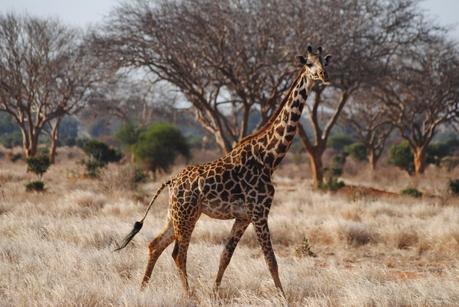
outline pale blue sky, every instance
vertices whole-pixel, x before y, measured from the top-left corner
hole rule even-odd
[[[48,16],[57,16],[62,20],[67,23],[81,26],[102,21],[103,17],[108,15],[111,8],[117,4],[120,0],[0,0],[0,11],[5,12],[9,11],[26,12],[33,15]],[[435,19],[442,25],[457,26],[451,34],[459,41],[459,0],[425,0],[420,4],[428,13],[431,17]]]

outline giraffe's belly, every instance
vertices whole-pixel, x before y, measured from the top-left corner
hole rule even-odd
[[[201,204],[202,213],[203,213],[210,217],[217,219],[250,219],[250,209],[244,202],[241,198],[230,201],[226,201],[219,199],[204,199]]]

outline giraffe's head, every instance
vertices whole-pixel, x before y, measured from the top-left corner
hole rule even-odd
[[[299,61],[303,67],[303,72],[306,76],[311,82],[309,83],[313,84],[318,81],[325,85],[331,84],[328,78],[327,67],[332,56],[328,55],[322,58],[322,48],[318,47],[316,52],[314,52],[311,46],[308,46],[307,51],[305,56],[298,56]]]

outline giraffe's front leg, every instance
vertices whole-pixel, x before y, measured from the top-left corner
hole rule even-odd
[[[223,275],[230,261],[236,247],[239,241],[250,223],[250,220],[246,220],[236,219],[235,223],[234,223],[232,228],[231,233],[227,241],[224,249],[221,255],[218,273],[216,278],[215,283],[214,289],[217,290],[220,285]]]
[[[254,217],[253,223],[259,243],[261,246],[264,256],[266,262],[268,266],[276,287],[281,291],[284,297],[286,297],[279,277],[277,261],[272,247],[272,241],[271,243],[270,233],[268,225],[267,216],[263,217]]]

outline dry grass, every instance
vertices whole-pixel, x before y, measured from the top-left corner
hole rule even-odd
[[[433,199],[411,200],[402,198],[388,202],[383,199],[365,198],[348,198],[337,195],[313,193],[305,182],[283,176],[276,177],[277,193],[270,217],[270,225],[287,301],[276,292],[251,226],[245,234],[224,277],[220,292],[216,295],[211,292],[223,243],[231,227],[231,221],[220,221],[202,217],[195,230],[188,258],[189,275],[194,294],[191,299],[183,295],[169,246],[159,260],[148,288],[142,292],[138,290],[146,261],[146,245],[162,227],[166,212],[166,192],[161,196],[142,231],[127,249],[113,254],[114,241],[119,240],[130,230],[131,224],[143,214],[147,197],[158,184],[147,183],[134,191],[127,191],[125,181],[126,168],[112,166],[100,181],[80,178],[74,161],[63,161],[44,175],[49,189],[43,194],[25,194],[23,185],[32,175],[26,174],[23,162],[10,163],[0,159],[0,306],[30,305],[89,306],[123,305],[130,306],[213,306],[217,305],[246,306],[454,306],[459,299],[459,206],[439,205]],[[297,251],[307,237],[316,258],[303,256]]]

